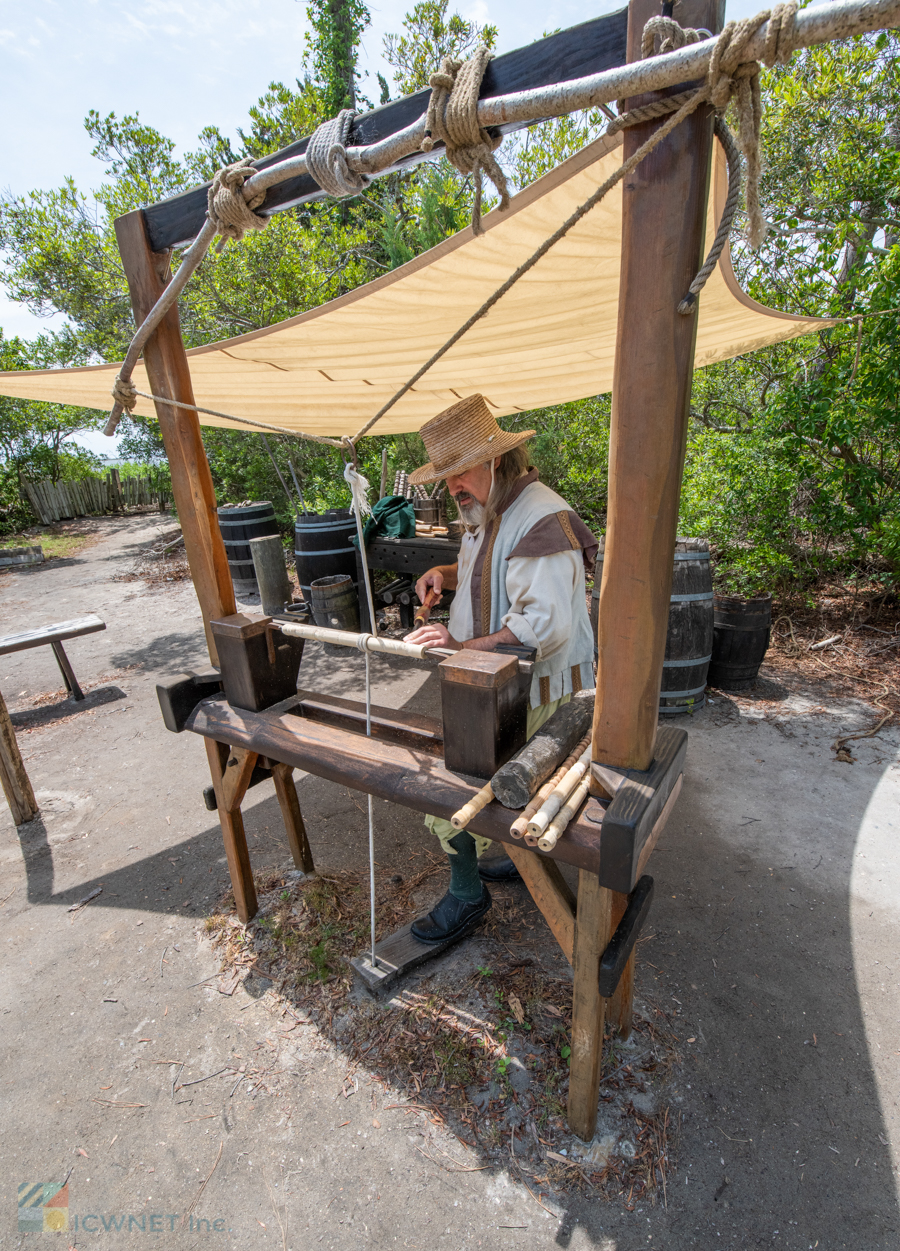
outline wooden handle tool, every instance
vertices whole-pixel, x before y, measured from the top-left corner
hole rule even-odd
[[[440,592],[436,591],[434,587],[430,587],[424,600],[414,616],[414,627],[418,627],[424,625],[427,621],[431,610],[441,597]]]

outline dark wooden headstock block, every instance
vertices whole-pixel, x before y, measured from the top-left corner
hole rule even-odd
[[[448,770],[487,780],[523,746],[526,741],[528,686],[520,680],[518,660],[515,656],[464,649],[439,663],[444,741],[444,763]]]
[[[283,635],[280,631],[267,629],[273,618],[260,614],[239,613],[209,621],[215,638],[221,670],[222,683],[227,701],[234,707],[256,712],[272,706],[297,693],[298,675],[304,640]]]

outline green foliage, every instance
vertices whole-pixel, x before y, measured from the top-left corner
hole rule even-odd
[[[70,437],[78,431],[97,427],[101,415],[80,408],[16,399],[0,396],[0,532],[8,533],[30,523],[30,513],[22,498],[22,482],[26,479],[51,479],[83,477],[101,467],[99,459],[73,442]],[[54,340],[43,337],[29,345],[18,338],[6,339],[0,330],[0,371],[51,367],[59,362],[54,351]]]
[[[718,552],[720,584],[742,594],[812,584],[825,573],[870,573],[891,578],[900,573],[898,481],[900,446],[897,399],[900,376],[900,335],[896,310],[900,307],[900,135],[895,120],[900,78],[897,61],[898,37],[892,32],[809,49],[766,76],[765,91],[763,204],[773,228],[758,254],[736,247],[735,268],[751,294],[765,304],[792,312],[830,317],[864,314],[861,323],[842,324],[696,373],[681,520],[682,533],[708,534]]]
[[[388,34],[384,40],[384,56],[394,71],[394,80],[400,95],[411,94],[427,86],[431,75],[438,70],[444,57],[459,60],[466,60],[480,44],[492,50],[496,44],[498,33],[497,27],[465,20],[456,13],[447,14],[449,0],[420,0],[403,19],[404,34]],[[382,81],[382,95],[388,86]]]
[[[324,117],[331,117],[348,108],[355,109],[357,93],[356,52],[362,33],[371,22],[369,10],[361,0],[311,0],[306,11],[312,27],[312,33],[308,38],[308,55],[317,82],[321,85],[323,113]]]

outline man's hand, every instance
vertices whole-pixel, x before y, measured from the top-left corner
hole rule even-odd
[[[434,606],[441,602],[444,577],[443,570],[437,567],[426,572],[415,584],[415,591],[419,599],[420,603],[424,603],[428,590],[433,588],[436,594]]]
[[[448,630],[443,626],[437,623],[427,623],[405,637],[404,641],[418,645],[427,645],[433,647],[456,649],[460,646],[450,635]]]

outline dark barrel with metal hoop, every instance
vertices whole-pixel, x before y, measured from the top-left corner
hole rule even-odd
[[[665,654],[661,686],[659,711],[662,716],[696,711],[704,705],[707,674],[713,648],[713,590],[708,540],[696,538],[678,538],[676,542]],[[595,639],[595,660],[597,656],[596,639],[605,539],[601,537],[595,565],[591,618]]]
[[[218,519],[234,587],[238,594],[253,594],[258,588],[249,541],[254,538],[280,533],[272,503],[267,500],[248,504],[222,506],[217,509]]]
[[[327,577],[348,576],[355,587],[357,572],[357,549],[350,540],[356,536],[355,520],[351,511],[334,509],[320,514],[303,513],[295,525],[295,561],[301,593],[308,603],[311,599],[311,583]]]
[[[711,663],[708,676],[710,685],[722,690],[735,691],[749,688],[757,678],[760,666],[768,648],[771,630],[772,598],[770,593],[762,596],[745,599],[740,597],[716,596],[714,602],[714,634]]]

